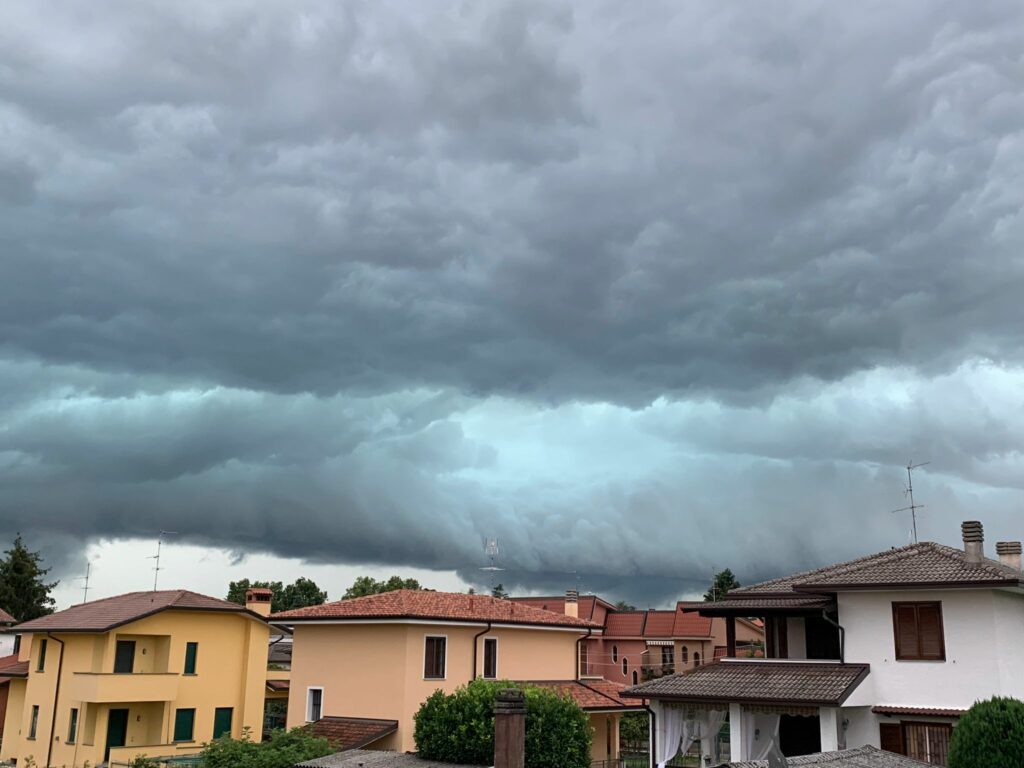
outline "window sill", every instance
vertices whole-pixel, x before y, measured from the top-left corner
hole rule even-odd
[[[179,744],[195,744],[195,737],[187,739],[176,739],[172,740],[172,744],[178,745]]]
[[[426,681],[442,681],[446,680],[446,677],[424,677],[423,680]]]

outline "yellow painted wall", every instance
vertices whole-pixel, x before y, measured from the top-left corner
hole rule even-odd
[[[405,751],[414,751],[413,716],[425,699],[438,688],[450,693],[473,678],[472,659],[473,637],[484,629],[478,626],[369,623],[355,624],[295,625],[287,727],[305,724],[308,687],[323,687],[323,715],[381,718],[400,721],[396,737],[373,747],[389,746]],[[514,680],[574,680],[577,633],[526,628],[512,629],[493,629],[485,636],[498,638],[498,678]],[[447,637],[446,679],[440,681],[423,679],[424,647],[426,635],[439,635]],[[477,669],[483,671],[483,638],[478,639]]]
[[[0,759],[33,757],[36,764],[45,768],[47,747],[53,737],[51,765],[74,768],[88,761],[92,766],[102,761],[106,739],[108,713],[111,708],[129,708],[126,752],[153,756],[194,752],[212,738],[214,710],[219,707],[233,708],[232,736],[239,737],[244,727],[251,728],[254,740],[261,737],[269,630],[266,624],[236,613],[165,611],[102,634],[59,633],[49,640],[45,671],[35,672],[40,636],[34,636],[27,654],[31,667],[20,706],[9,706]],[[137,691],[141,674],[169,673],[177,675],[176,698],[172,701],[134,701],[128,696],[120,700],[119,690]],[[69,694],[83,687],[76,684],[76,673],[99,673],[104,702],[73,701]],[[195,708],[194,741],[184,744],[172,744],[174,713],[177,708]],[[133,675],[112,675],[116,640],[129,639],[137,641]],[[55,728],[51,731],[52,707],[60,657],[59,639],[65,641],[61,689]],[[185,650],[187,642],[198,642],[196,675],[183,675]],[[78,737],[73,745],[67,742],[71,708],[79,708]],[[36,741],[27,738],[32,704],[41,707]]]

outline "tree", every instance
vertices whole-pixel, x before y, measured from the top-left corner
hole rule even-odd
[[[1024,702],[1009,697],[996,697],[975,703],[961,718],[951,737],[948,758],[949,768],[1000,768],[1024,765]]]
[[[244,605],[247,589],[260,588],[270,589],[272,594],[271,605],[271,611],[275,613],[324,603],[328,597],[327,592],[319,589],[315,582],[304,577],[300,577],[294,582],[286,587],[281,581],[252,581],[245,579],[230,582],[226,600]]]
[[[505,590],[502,583],[499,583],[491,589],[491,596],[497,598],[502,599],[506,599],[509,597],[509,593]]]
[[[704,602],[712,602],[723,599],[729,590],[739,588],[741,585],[730,569],[726,568],[716,574],[710,589],[704,594]]]
[[[46,583],[44,577],[50,572],[50,568],[43,568],[40,554],[28,550],[19,533],[11,549],[6,551],[7,558],[0,560],[0,607],[10,614],[18,621],[28,621],[54,612],[55,602],[50,594],[59,582]]]
[[[380,581],[368,576],[359,576],[343,595],[342,599],[348,599],[404,589],[413,590],[424,590],[421,584],[414,578],[402,578],[395,575],[384,581]]]
[[[637,610],[635,606],[623,600],[620,600],[615,603],[615,609],[619,611],[625,611],[625,612]]]
[[[588,717],[572,699],[545,688],[519,685],[511,682],[476,679],[449,695],[439,689],[425,701],[414,717],[414,736],[419,756],[428,760],[477,765],[492,765],[494,756],[494,703],[497,692],[504,688],[522,688],[526,698],[525,768],[589,768],[592,733]]]

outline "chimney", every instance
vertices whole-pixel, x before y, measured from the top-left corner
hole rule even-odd
[[[565,604],[565,614],[578,619],[578,591],[573,589],[566,591]]]
[[[272,593],[270,589],[262,588],[251,588],[246,591],[245,600],[245,604],[247,609],[264,617],[269,617],[271,614],[271,609]]]
[[[962,535],[966,557],[966,561],[972,563],[980,563],[984,557],[984,536],[982,523],[978,521],[966,521],[962,523]]]
[[[1002,564],[1019,571],[1021,570],[1021,564],[1022,546],[1020,541],[1005,541],[996,543],[996,551]]]
[[[517,689],[502,689],[496,695],[494,710],[494,768],[524,768],[525,756],[525,728],[526,706],[524,693]]]

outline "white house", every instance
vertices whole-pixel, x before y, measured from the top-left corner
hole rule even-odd
[[[723,601],[694,606],[704,616],[763,616],[766,626],[766,659],[737,659],[733,646],[721,662],[642,684],[624,692],[651,701],[655,761],[669,760],[677,747],[714,731],[729,713],[731,760],[760,760],[776,749],[786,757],[872,745],[935,765],[945,765],[950,735],[960,715],[976,701],[998,694],[1024,698],[1024,655],[1019,650],[1024,631],[1024,584],[1021,576],[1021,542],[998,542],[998,560],[985,558],[982,525],[974,521],[963,523],[963,549],[925,542],[731,591]]]

